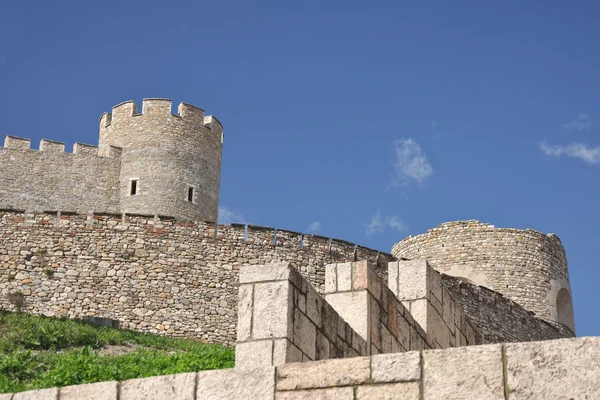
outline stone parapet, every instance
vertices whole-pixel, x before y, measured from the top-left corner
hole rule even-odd
[[[326,266],[325,298],[342,317],[346,319],[353,329],[367,341],[369,354],[404,352],[411,350],[418,350],[431,348],[425,331],[415,320],[408,310],[396,297],[375,272],[367,260],[354,262],[330,264]]]
[[[287,263],[266,265],[242,266],[240,270],[240,279],[236,357],[236,368],[252,369],[258,366],[280,365],[287,363],[354,357],[368,354],[365,340],[359,336],[296,270]]]
[[[428,265],[427,260],[415,260],[413,261],[397,261],[388,263],[389,278],[388,283],[392,293],[404,304],[414,318],[426,332],[426,336],[432,348],[443,348],[482,344],[483,342],[481,334],[474,326],[461,307],[442,282],[440,274]]]
[[[1,400],[35,399],[40,400],[61,400],[68,398],[103,400],[134,399],[157,400],[169,399],[212,400],[239,399],[253,400],[330,399],[342,400],[393,399],[419,400],[488,399],[493,400],[544,399],[600,399],[600,365],[597,361],[600,356],[600,337],[587,337],[538,342],[473,346],[440,350],[431,350],[290,364],[252,369],[232,369],[163,376],[132,380],[119,383],[112,382],[74,386],[0,395]]]

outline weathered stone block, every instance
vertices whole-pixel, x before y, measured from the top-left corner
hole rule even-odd
[[[316,346],[316,327],[300,310],[296,309],[294,314],[293,333],[293,342],[302,352],[308,356],[310,360],[315,360]]]
[[[237,369],[205,371],[198,372],[198,383],[196,393],[196,399],[225,400],[235,399],[258,400],[271,400],[274,398],[275,382],[275,374],[274,367],[264,367],[251,370],[241,371]]]
[[[369,286],[369,281],[371,277],[369,275],[369,270],[371,269],[369,266],[368,261],[364,260],[362,261],[357,261],[352,263],[352,290],[360,290],[364,289],[366,290]]]
[[[321,326],[321,317],[323,302],[324,300],[318,292],[311,287],[307,292],[307,315],[313,322],[317,326]]]
[[[487,345],[483,346],[476,346],[427,351],[423,351],[423,378],[424,398],[428,400],[474,399],[499,400],[504,400],[503,369],[501,345]]]
[[[240,341],[250,340],[252,336],[253,302],[253,285],[246,284],[248,285],[241,285],[238,292],[238,310],[237,333],[237,340]]]
[[[413,260],[409,261],[399,261],[388,263],[388,275],[397,277],[397,284],[392,284],[391,289],[401,301],[406,300],[412,300],[428,297],[427,276],[427,271],[429,267],[426,260]],[[393,268],[397,271],[390,272]]]
[[[279,264],[256,265],[245,265],[240,268],[239,279],[240,284],[249,283],[275,281],[288,280],[290,273],[290,267],[289,263],[277,263]]]
[[[325,299],[335,310],[361,337],[366,338],[368,337],[368,315],[368,295],[367,291],[363,290],[362,291],[358,291],[339,293],[334,293],[326,295]]]
[[[354,400],[354,390],[350,386],[345,388],[339,388],[317,389],[309,390],[289,391],[277,392],[276,396],[276,400]]]
[[[338,263],[336,268],[337,272],[337,291],[341,292],[342,291],[348,291],[352,290],[352,263]]]
[[[373,382],[401,382],[417,380],[421,378],[420,353],[416,351],[393,354],[383,354],[372,357],[371,362],[372,376]]]
[[[283,364],[288,363],[303,362],[303,355],[299,348],[293,344],[290,340],[286,339],[274,339],[273,342],[273,358],[272,365],[276,366]]]
[[[48,389],[44,389],[15,393],[12,398],[12,400],[58,400],[58,396],[59,388],[50,388]]]
[[[507,380],[508,392],[510,400],[529,399],[600,399],[600,336],[547,341],[509,344],[505,344],[505,354],[507,366]]]
[[[337,292],[337,275],[336,264],[329,264],[325,266],[325,293],[330,293]]]
[[[107,382],[100,382],[80,385],[63,387],[59,389],[60,400],[118,400],[118,381],[109,381]]]
[[[291,336],[291,324],[289,324],[289,310],[292,305],[292,291],[288,281],[278,282],[260,283],[254,284],[254,314],[253,319],[255,322],[252,331],[252,339],[282,338]]]
[[[259,341],[255,341],[239,343],[236,345],[235,360],[235,364],[236,368],[247,369],[251,369],[257,366],[260,367],[273,365],[273,340],[260,340]],[[278,362],[280,359],[280,352],[278,352]]]
[[[405,383],[397,383],[378,385],[369,385],[359,386],[356,390],[356,400],[370,400],[374,399],[381,400],[395,400],[399,399],[406,400],[420,400],[420,390],[418,382],[407,382]]]
[[[370,379],[370,361],[369,357],[354,357],[356,358],[320,361],[304,364],[290,364],[282,365],[277,368],[277,390],[291,390],[304,389],[323,388],[335,386],[344,386],[360,384],[366,382]]]
[[[121,383],[120,394],[119,400],[137,400],[141,399],[150,400],[161,400],[165,399],[180,400],[194,400],[194,393],[196,377],[196,373],[184,373],[179,374],[129,380]]]

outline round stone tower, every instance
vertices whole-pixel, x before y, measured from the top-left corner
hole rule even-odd
[[[575,332],[568,267],[565,251],[559,238],[553,234],[545,234],[529,229],[524,230],[496,228],[492,225],[473,221],[459,221],[445,223],[420,235],[408,237],[393,246],[392,253],[396,258],[427,259],[432,267],[441,272],[493,290],[501,293],[542,318],[565,325]]]
[[[223,134],[220,122],[212,116],[205,116],[202,109],[183,103],[178,106],[178,115],[171,114],[172,102],[168,99],[144,99],[141,113],[137,112],[136,102],[128,101],[113,107],[112,113],[104,113],[100,120],[99,155],[109,155],[112,146],[121,148],[120,195],[120,210],[127,213],[173,216],[179,219],[217,221]]]

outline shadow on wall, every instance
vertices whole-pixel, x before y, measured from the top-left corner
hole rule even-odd
[[[556,298],[557,320],[560,323],[570,327],[574,326],[574,317],[572,301],[569,291],[565,288],[561,288],[558,293]]]

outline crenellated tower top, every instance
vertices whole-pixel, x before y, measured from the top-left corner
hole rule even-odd
[[[123,102],[113,107],[112,112],[102,114],[100,121],[99,154],[103,155],[113,147],[122,148],[120,183],[121,208],[123,212],[166,215],[172,215],[182,219],[216,221],[217,217],[223,135],[222,124],[213,116],[205,116],[204,110],[186,103],[179,103],[176,114],[172,114],[172,100],[151,98],[142,100],[142,109],[140,114],[134,101]]]

